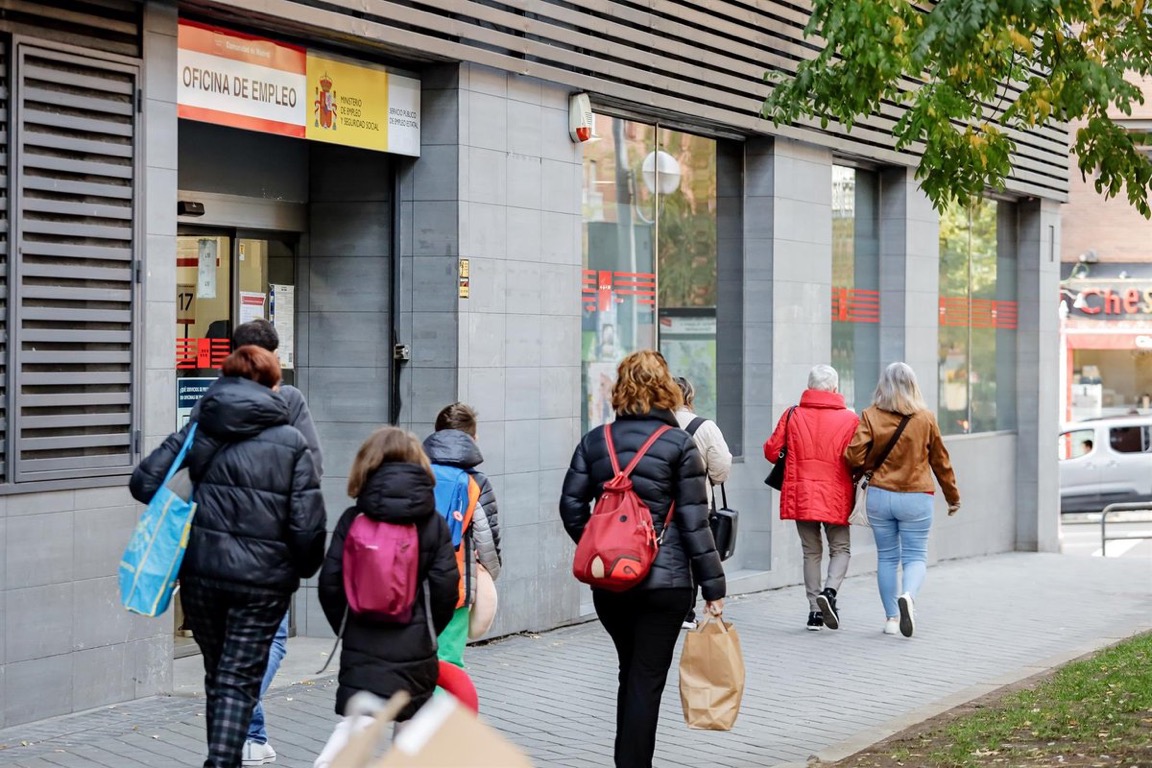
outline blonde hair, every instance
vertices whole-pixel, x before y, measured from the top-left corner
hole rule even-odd
[[[873,397],[873,405],[883,410],[909,416],[928,409],[918,385],[917,378],[912,368],[903,362],[894,362],[887,366],[881,375]]]
[[[359,496],[369,476],[382,465],[386,463],[409,463],[421,466],[430,478],[434,477],[429,460],[418,437],[411,432],[392,426],[386,426],[376,430],[367,438],[358,451],[349,474],[347,489],[349,497],[355,498]]]
[[[662,353],[652,350],[639,350],[628,355],[620,362],[612,395],[612,406],[618,414],[641,414],[660,409],[673,410],[683,404],[683,393],[671,375]]]

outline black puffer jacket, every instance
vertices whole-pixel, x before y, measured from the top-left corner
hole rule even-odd
[[[662,424],[673,426],[655,442],[631,474],[635,491],[652,513],[657,534],[661,532],[671,502],[676,504],[671,523],[648,576],[636,589],[690,588],[695,580],[706,600],[722,599],[726,593],[725,577],[709,525],[705,468],[692,436],[678,427],[672,411],[655,411],[642,415],[619,415],[611,428],[620,468],[624,469],[647,439]],[[578,543],[591,514],[593,501],[601,495],[604,484],[614,476],[604,436],[604,427],[597,427],[586,434],[578,445],[564,481],[560,507],[562,521],[571,538]]]
[[[197,434],[185,462],[194,485],[197,509],[179,578],[200,581],[219,588],[258,593],[291,593],[299,587],[299,580],[316,574],[324,555],[326,515],[317,474],[306,441],[299,431],[288,425],[288,406],[280,396],[267,387],[244,378],[223,377],[215,381],[199,403]],[[134,498],[145,503],[155,494],[186,437],[188,426],[172,435],[137,467],[129,483]]]
[[[368,479],[355,505],[344,512],[336,527],[319,579],[319,599],[330,624],[338,633],[348,605],[343,582],[343,555],[345,539],[354,519],[360,514],[391,523],[414,523],[418,529],[420,554],[418,570],[421,587],[411,621],[407,624],[369,622],[349,613],[343,639],[335,713],[342,715],[349,698],[362,689],[386,698],[402,688],[413,697],[399,719],[408,719],[433,693],[439,672],[435,639],[451,620],[458,597],[458,571],[447,524],[435,508],[432,480],[421,466],[393,462],[382,465]]]

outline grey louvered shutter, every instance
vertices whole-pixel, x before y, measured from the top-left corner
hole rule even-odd
[[[0,41],[0,483],[7,477],[6,447],[7,441],[8,368],[7,363],[8,341],[7,335],[8,297],[7,285],[9,242],[8,150],[9,84],[9,65],[8,46]]]
[[[13,253],[9,279],[13,306],[10,351],[14,411],[10,479],[17,482],[111,475],[130,471],[133,461],[135,372],[133,342],[136,306],[135,265],[137,241],[137,68],[19,44],[16,48],[13,131],[14,194]]]

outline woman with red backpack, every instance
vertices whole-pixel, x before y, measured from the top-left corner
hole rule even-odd
[[[447,524],[435,508],[432,469],[416,435],[398,428],[384,427],[375,431],[359,449],[349,475],[348,492],[356,503],[344,512],[336,527],[319,579],[319,599],[329,623],[342,639],[336,713],[343,716],[349,699],[358,691],[367,691],[385,699],[404,689],[412,699],[396,719],[405,722],[432,696],[440,672],[435,638],[451,620],[458,597],[458,570]],[[316,768],[327,768],[353,732],[372,718],[344,717],[314,764]]]
[[[720,614],[726,592],[725,577],[708,522],[707,485],[704,465],[692,437],[679,428],[674,412],[682,403],[682,395],[659,352],[644,350],[632,353],[620,363],[611,399],[617,420],[587,433],[577,446],[563,486],[559,512],[566,530],[579,547],[576,569],[582,580],[594,582],[593,599],[597,615],[616,646],[620,668],[614,756],[616,768],[651,768],[654,753],[660,702],[684,617],[693,602],[694,585],[700,585],[708,613]],[[593,519],[593,502],[610,497],[615,504],[646,507],[659,546],[646,574],[634,586],[621,590],[611,583],[615,564],[594,561],[586,568],[580,561],[582,536],[600,536]],[[619,492],[621,474],[627,474],[633,494]],[[635,569],[625,565],[622,580]]]

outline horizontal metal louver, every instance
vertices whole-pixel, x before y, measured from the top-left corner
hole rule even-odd
[[[793,73],[801,60],[816,56],[818,48],[802,34],[811,14],[806,1],[634,0],[541,0],[529,3],[464,0],[437,3],[402,0],[260,0],[186,0],[181,6],[218,14],[222,11],[262,29],[277,26],[304,39],[354,37],[398,55],[426,59],[470,61],[506,71],[536,77],[593,93],[598,106],[631,110],[640,104],[649,115],[675,123],[687,116],[703,125],[749,133],[770,133],[819,144],[839,152],[884,163],[906,165],[923,151],[920,145],[895,153],[891,131],[905,109],[897,103],[884,103],[876,114],[859,121],[851,133],[835,123],[822,130],[816,122],[776,128],[758,114],[771,85],[764,81],[765,70]],[[1061,124],[1034,131],[1007,131],[1018,144],[1007,189],[1014,192],[1065,199],[1068,187],[1067,130]]]
[[[142,56],[141,22],[144,4],[136,0],[0,0],[0,24],[13,34],[34,36],[40,39],[134,57]]]
[[[11,337],[15,435],[11,479],[19,481],[84,477],[130,470],[133,462],[133,322],[136,309],[134,287],[137,117],[136,98],[138,72],[134,67],[22,46],[17,48],[14,126],[15,139],[15,250],[10,278],[16,303]]]

